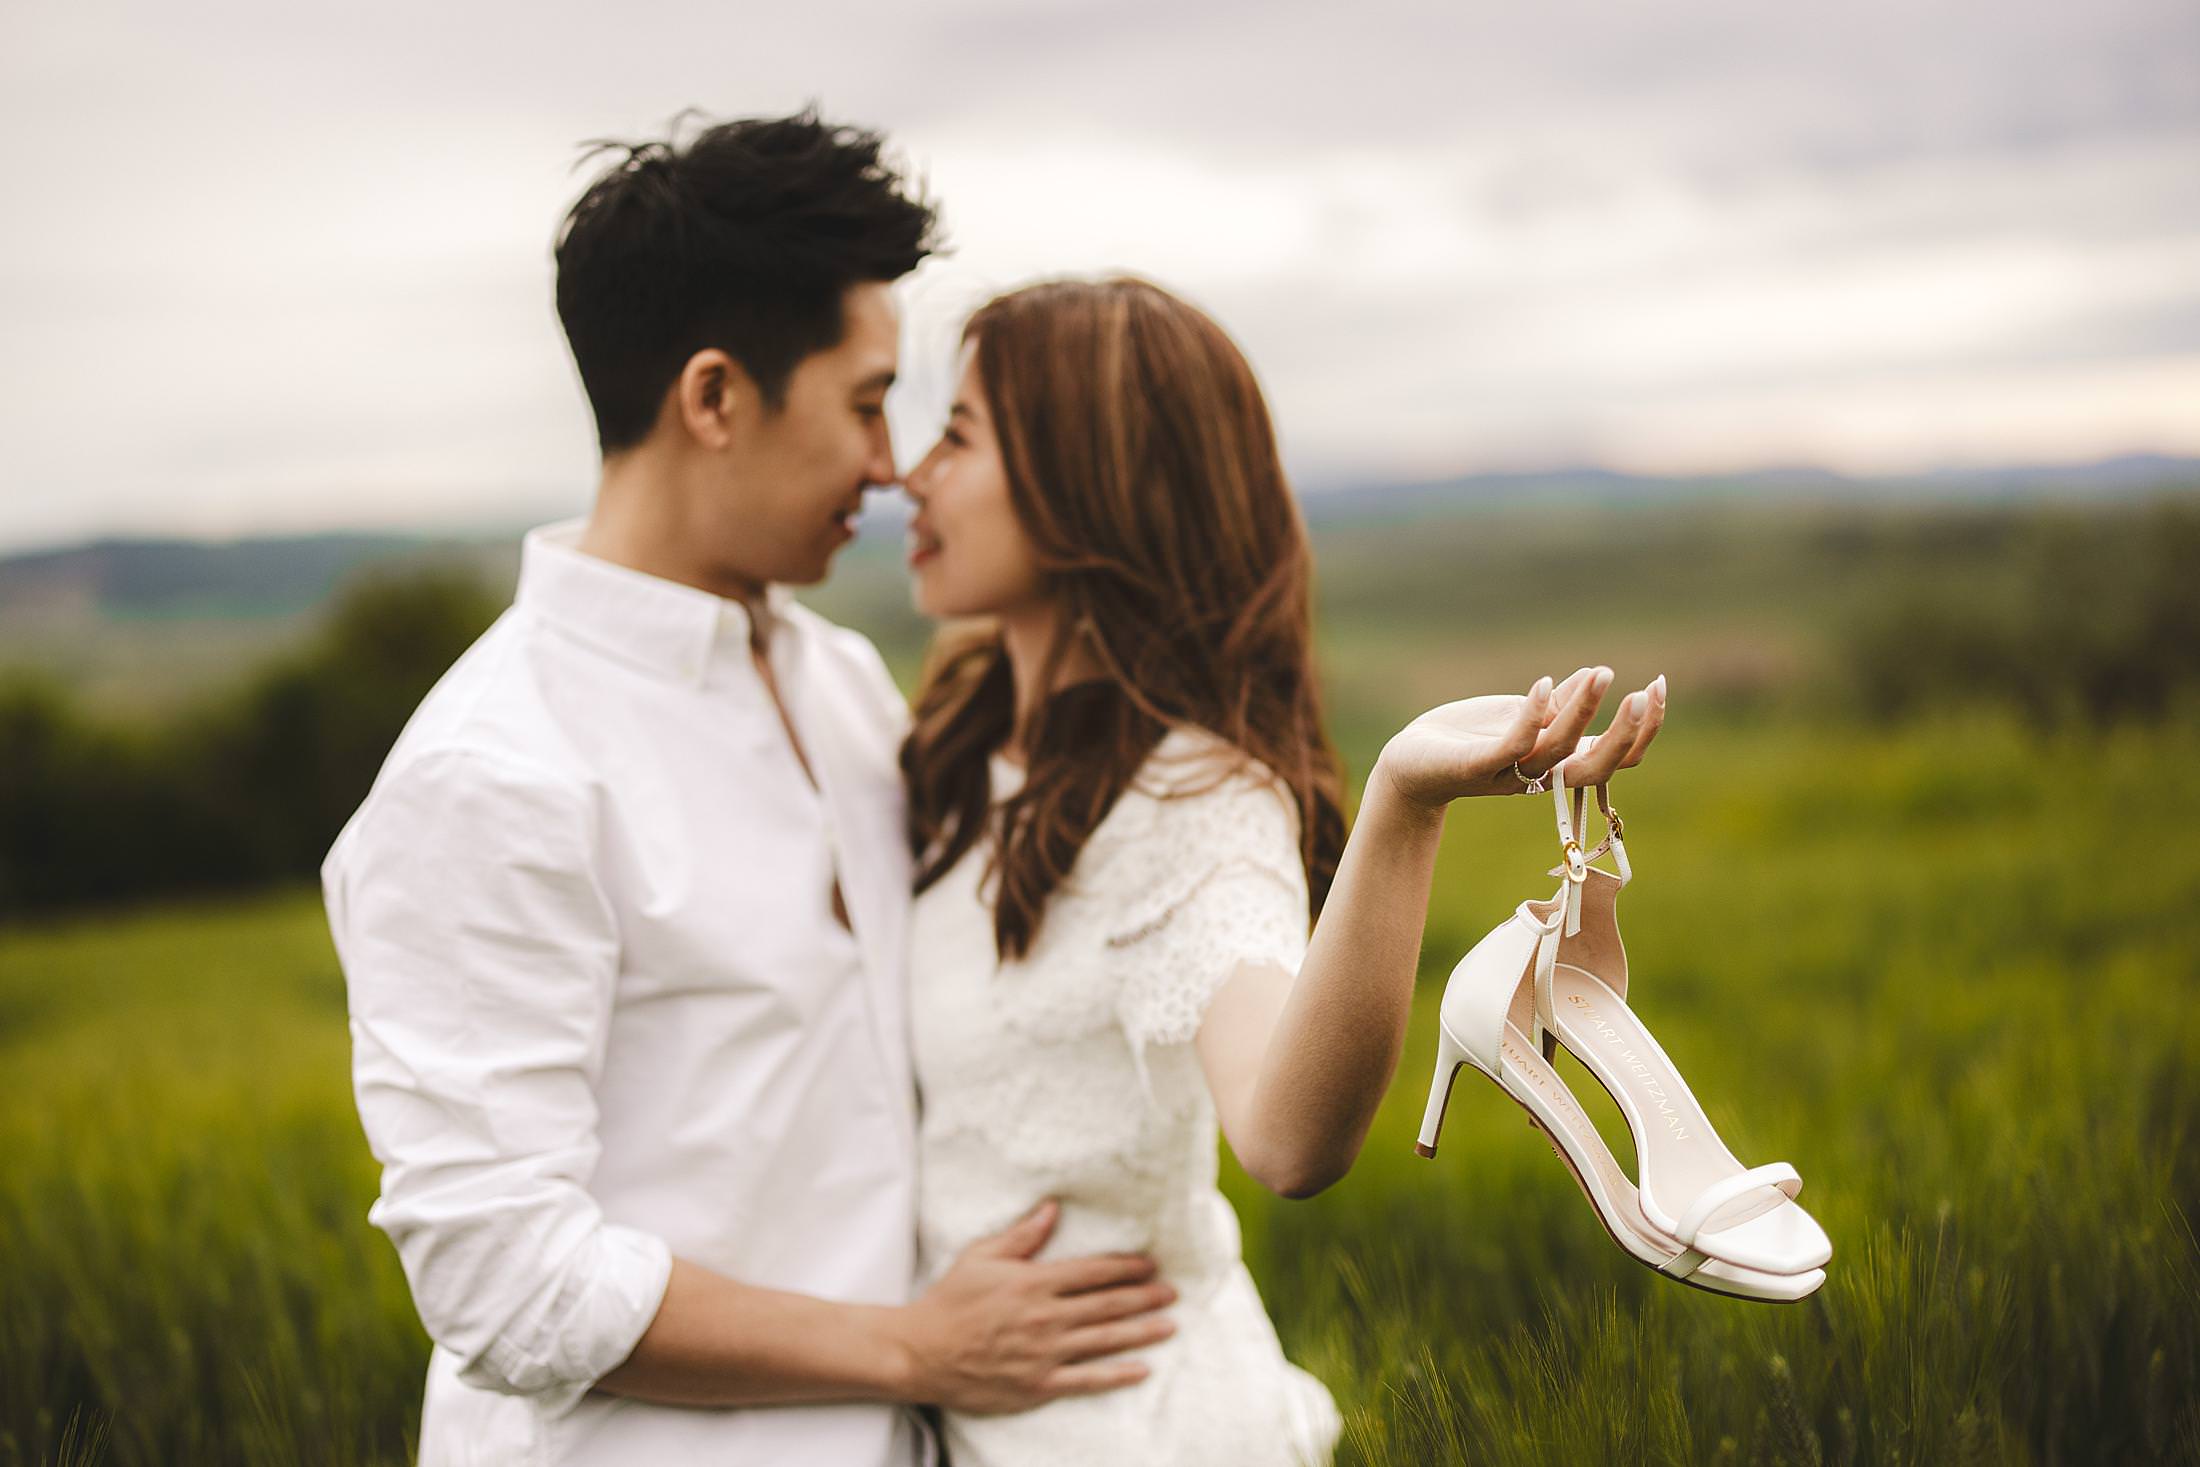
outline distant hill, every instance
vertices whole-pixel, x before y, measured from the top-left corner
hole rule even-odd
[[[1702,568],[1764,526],[1779,544],[1793,532],[1769,528],[1772,521],[1839,521],[1937,506],[1991,519],[2002,506],[2058,500],[2120,504],[2159,494],[2200,493],[2200,460],[2137,455],[2089,465],[1951,471],[1906,477],[1852,479],[1814,469],[1775,469],[1717,478],[1660,478],[1591,468],[1315,490],[1302,498],[1317,547],[1325,635],[1380,650],[1397,642],[1402,617],[1432,617],[1445,626],[1470,623],[1491,636],[1538,593],[1534,575],[1567,574],[1595,544],[1613,555],[1658,546],[1660,555]],[[516,582],[520,526],[498,535],[329,534],[216,542],[119,538],[0,559],[0,677],[20,670],[58,680],[106,707],[157,712],[180,691],[220,682],[312,632],[321,607],[347,578],[431,562],[471,566],[501,595]],[[822,613],[866,629],[906,673],[929,631],[911,606],[898,548],[911,506],[898,492],[869,496],[858,537],[827,585],[803,593]],[[1782,567],[1787,590],[1817,562],[1784,560],[1757,547],[1748,560]],[[1756,604],[1772,593],[1757,580],[1726,586],[1724,605]],[[1693,592],[1681,585],[1658,592],[1669,607]],[[1993,536],[1973,527],[1976,553],[1986,553]],[[1461,602],[1462,577],[1480,589]]]
[[[1592,467],[1505,474],[1482,474],[1426,482],[1318,489],[1303,496],[1304,513],[1311,525],[1537,507],[1659,509],[1685,503],[1733,502],[1880,505],[1894,503],[2003,503],[2056,498],[2127,498],[2200,488],[2200,459],[2147,454],[2122,456],[2087,464],[1946,469],[1917,474],[1853,477],[1814,467],[1769,468],[1723,476],[1652,477]]]
[[[2123,498],[2183,489],[2200,490],[2200,459],[2132,454],[2085,465],[1941,470],[1923,474],[1857,478],[1811,468],[1773,468],[1728,476],[1659,477],[1588,467],[1513,474],[1483,474],[1426,482],[1319,488],[1302,496],[1303,511],[1313,527],[1541,507],[1661,509],[1692,502],[1876,504],[1946,501],[1986,503],[2060,497]],[[250,620],[287,617],[319,605],[345,576],[372,564],[428,557],[478,561],[490,575],[514,574],[519,526],[505,534],[473,537],[344,533],[219,541],[109,538],[74,547],[0,558],[0,627],[19,617],[70,611],[122,618],[173,617]],[[864,540],[897,539],[908,517],[908,502],[899,494],[875,494],[866,502]]]
[[[311,631],[328,600],[348,577],[428,563],[458,563],[476,569],[491,583],[511,584],[517,551],[506,539],[478,542],[403,535],[326,534],[218,542],[114,538],[0,560],[0,677],[26,672],[59,681],[111,708],[159,712],[182,690],[223,681]]]
[[[213,542],[165,539],[104,539],[86,545],[0,559],[0,619],[15,614],[51,615],[88,611],[115,617],[177,616],[246,619],[287,616],[319,606],[347,575],[365,566],[428,556],[483,557],[487,547],[420,536],[335,533],[319,535]]]

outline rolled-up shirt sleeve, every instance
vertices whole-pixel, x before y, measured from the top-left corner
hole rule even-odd
[[[627,1357],[658,1311],[670,1272],[670,1252],[659,1236],[608,1222],[587,1186],[598,1156],[596,1097],[619,965],[616,924],[597,872],[591,798],[585,786],[500,755],[448,749],[423,755],[387,772],[323,865],[324,894],[348,990],[357,1106],[383,1181],[368,1219],[394,1243],[427,1334],[459,1360],[461,1379],[483,1388],[542,1396],[547,1407],[564,1410]]]

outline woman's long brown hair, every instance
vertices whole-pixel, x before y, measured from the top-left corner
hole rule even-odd
[[[1304,525],[1282,469],[1270,416],[1250,366],[1227,335],[1202,312],[1143,280],[1046,282],[1007,294],[982,307],[965,328],[1001,448],[1012,507],[1039,556],[1044,586],[1060,608],[1062,629],[1041,676],[1047,686],[1079,637],[1103,673],[1046,698],[1025,734],[1028,775],[995,827],[997,951],[1006,959],[1028,952],[1048,899],[1066,877],[1087,840],[1172,724],[1198,725],[1264,764],[1287,785],[1298,810],[1312,915],[1320,912],[1345,841],[1339,761],[1324,732],[1311,652],[1311,559]],[[943,876],[989,828],[989,756],[1015,732],[1014,688],[999,634],[984,627],[942,635],[928,660],[902,756],[919,893]]]

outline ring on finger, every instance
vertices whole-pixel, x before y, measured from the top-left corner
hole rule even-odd
[[[1525,794],[1539,794],[1546,791],[1549,770],[1532,778],[1521,769],[1518,760],[1512,762],[1511,772],[1522,781],[1524,788],[1519,792]]]

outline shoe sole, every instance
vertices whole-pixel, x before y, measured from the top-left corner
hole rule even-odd
[[[1527,1116],[1530,1128],[1540,1133],[1576,1184],[1600,1226],[1622,1255],[1666,1280],[1724,1298],[1769,1305],[1798,1303],[1801,1299],[1782,1299],[1724,1289],[1697,1280],[1694,1276],[1682,1277],[1669,1273],[1635,1253],[1617,1233],[1587,1185],[1572,1157],[1528,1107],[1520,1102],[1501,1082],[1476,1066],[1461,1061],[1446,1080],[1444,1111],[1440,1113],[1437,1141],[1440,1145],[1441,1120],[1446,1118],[1454,1086],[1460,1070],[1472,1070]],[[1432,1160],[1436,1153],[1435,1145],[1424,1146],[1416,1140],[1415,1153]]]

